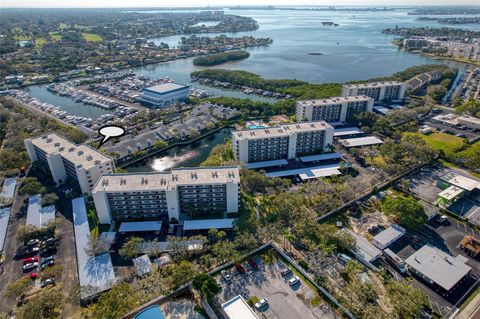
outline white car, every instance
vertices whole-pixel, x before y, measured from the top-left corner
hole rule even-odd
[[[231,274],[226,271],[227,270],[222,270],[221,273],[222,277],[224,278],[226,282],[231,282],[232,280]]]
[[[298,283],[300,280],[298,276],[295,276],[293,277],[288,280],[288,283],[291,287],[292,286]]]
[[[263,298],[264,299],[259,300],[259,302],[257,302],[254,306],[256,310],[260,310],[261,309],[267,305],[268,305],[268,303],[267,299]]]
[[[337,255],[340,260],[346,263],[350,261],[351,259],[348,255],[341,253],[340,253]]]
[[[440,217],[439,215],[438,221],[441,223],[445,223],[448,219],[449,218],[445,215],[441,215]]]
[[[38,266],[38,262],[31,262],[29,263],[28,263],[22,266],[23,271],[28,271],[33,269],[37,267]]]

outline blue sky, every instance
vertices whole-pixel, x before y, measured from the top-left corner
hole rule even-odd
[[[0,7],[96,7],[150,7],[173,6],[195,6],[218,5],[327,5],[331,6],[338,5],[373,5],[377,6],[400,5],[471,5],[478,4],[478,1],[466,0],[391,0],[387,1],[375,0],[307,0],[300,1],[284,0],[202,0],[177,0],[173,1],[157,0],[84,0],[80,1],[76,0],[0,0]]]

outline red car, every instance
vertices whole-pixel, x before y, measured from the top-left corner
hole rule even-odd
[[[36,272],[34,272],[30,274],[30,278],[33,280],[36,280],[38,277],[38,273]]]
[[[237,271],[241,274],[245,274],[246,272],[246,271],[245,267],[241,264],[236,264],[235,267]]]
[[[248,259],[247,261],[250,266],[251,266],[253,270],[257,271],[259,268],[256,262],[252,259]]]
[[[38,262],[38,256],[35,256],[31,257],[23,259],[23,264],[31,263],[34,262]]]

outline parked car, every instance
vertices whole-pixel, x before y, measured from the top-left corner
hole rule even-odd
[[[34,272],[30,274],[30,279],[35,280],[38,278],[38,273],[36,272]]]
[[[262,298],[264,299],[259,300],[254,306],[256,310],[259,310],[268,305],[268,302],[266,298]]]
[[[41,288],[43,288],[49,285],[54,285],[55,283],[55,278],[51,277],[53,278],[50,278],[42,280],[40,284]]]
[[[25,264],[33,262],[38,262],[38,256],[34,256],[32,257],[24,258],[23,260],[23,264]]]
[[[27,256],[31,256],[33,255],[38,254],[38,253],[40,249],[39,247],[26,247],[24,251],[24,255]]]
[[[281,271],[281,275],[284,277],[291,273],[293,271],[290,268],[286,267],[287,268],[283,268]]]
[[[55,238],[52,237],[47,239],[43,241],[42,240],[41,247],[53,246],[57,243],[56,242]]]
[[[251,266],[253,270],[258,271],[259,268],[256,262],[252,259],[248,259],[247,261],[250,266]]]
[[[40,242],[40,240],[38,239],[32,239],[28,241],[25,245],[29,247],[38,245]]]
[[[352,258],[347,255],[342,253],[340,253],[337,255],[340,260],[346,263],[350,261],[351,259]]]
[[[38,262],[31,262],[29,263],[28,263],[22,266],[23,271],[26,272],[31,270],[37,267],[38,267]]]
[[[40,252],[40,256],[44,257],[45,256],[50,256],[56,253],[57,251],[56,247],[54,247],[48,246],[50,247],[42,248]]]
[[[42,270],[47,267],[49,266],[53,266],[55,263],[54,259],[49,259],[45,261],[42,260],[41,265],[41,270]]]
[[[235,267],[237,271],[241,274],[245,274],[246,273],[246,269],[245,268],[242,264],[238,263],[239,264],[235,264]]]
[[[298,276],[295,276],[293,277],[288,280],[288,283],[291,287],[292,286],[298,283],[299,281],[300,283],[300,280]]]
[[[221,273],[222,277],[224,278],[226,282],[230,282],[232,281],[232,277],[230,273],[225,270],[222,270]]]
[[[442,215],[438,217],[438,222],[440,223],[444,223],[448,221],[448,216],[446,215]]]

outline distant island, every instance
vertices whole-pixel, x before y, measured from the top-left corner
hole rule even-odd
[[[317,52],[310,52],[307,54],[312,55],[323,55],[323,53]]]
[[[198,57],[193,60],[193,64],[199,66],[212,66],[221,64],[232,61],[236,61],[248,58],[251,55],[246,51],[238,50],[236,51],[231,51],[213,54],[205,56]]]

